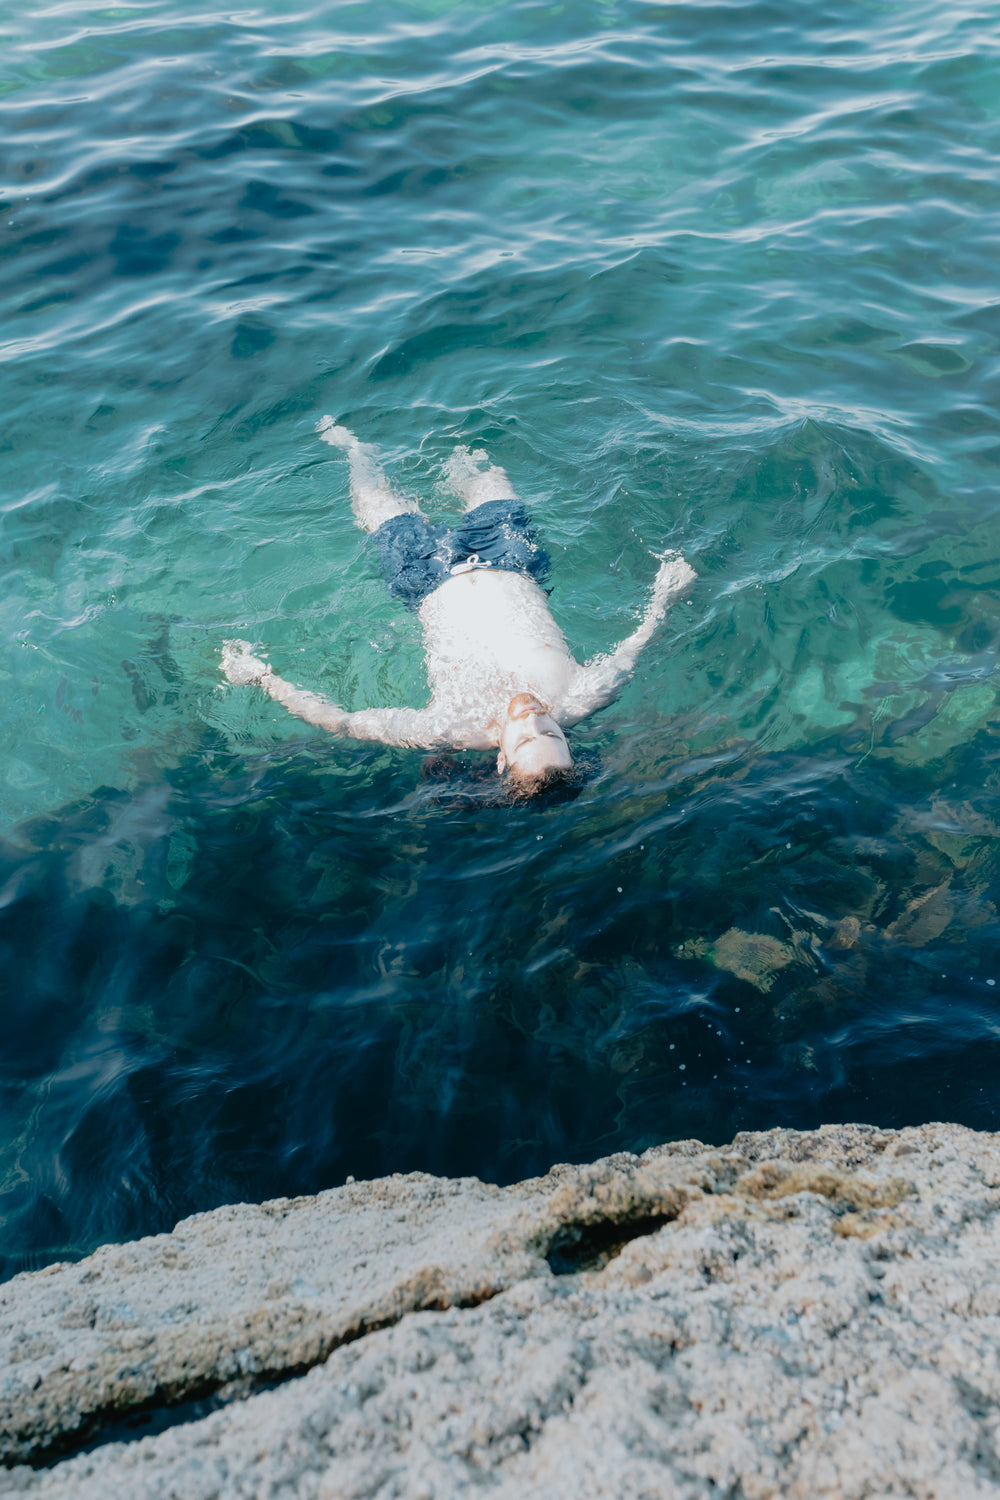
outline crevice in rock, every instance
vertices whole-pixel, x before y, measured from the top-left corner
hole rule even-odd
[[[627,1220],[601,1220],[589,1222],[570,1222],[561,1226],[551,1240],[544,1256],[556,1276],[602,1269],[621,1252],[628,1243],[651,1234],[676,1217],[674,1213],[660,1213]]]
[[[306,1364],[275,1371],[267,1371],[237,1381],[206,1378],[177,1389],[157,1389],[150,1398],[127,1405],[117,1404],[88,1412],[78,1426],[30,1449],[4,1455],[3,1464],[6,1468],[21,1463],[36,1469],[49,1468],[65,1460],[116,1442],[131,1442],[201,1419],[214,1411],[272,1389],[307,1373],[314,1364]],[[314,1363],[322,1364],[328,1354]]]
[[[173,1404],[135,1407],[120,1419],[102,1428],[97,1435],[73,1449],[73,1456],[85,1454],[112,1443],[127,1443],[158,1434],[166,1429],[199,1420],[224,1407],[244,1400],[282,1384],[284,1380],[264,1380],[251,1379],[230,1382],[200,1399],[190,1399]]]
[[[148,1399],[96,1409],[86,1414],[78,1426],[34,1447],[25,1441],[0,1456],[0,1468],[24,1464],[36,1469],[50,1468],[65,1460],[115,1442],[133,1442],[201,1419],[222,1408],[266,1392],[301,1377],[325,1363],[336,1350],[369,1335],[397,1325],[408,1313],[471,1308],[487,1302],[506,1288],[500,1285],[480,1294],[452,1299],[434,1295],[387,1317],[360,1317],[354,1325],[322,1342],[314,1359],[284,1367],[267,1369],[239,1379],[208,1376],[177,1387],[159,1387]]]

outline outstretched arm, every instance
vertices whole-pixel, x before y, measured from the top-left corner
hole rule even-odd
[[[564,726],[575,723],[609,703],[633,674],[639,654],[674,601],[688,589],[697,575],[679,553],[663,556],[640,626],[613,651],[597,657],[578,670],[563,704],[560,721]]]
[[[376,740],[390,745],[430,747],[441,743],[440,735],[427,711],[388,708],[347,712],[321,695],[295,686],[275,674],[267,662],[253,655],[251,645],[239,639],[224,642],[221,658],[222,670],[230,682],[236,685],[255,685],[261,688],[291,713],[309,723],[340,736],[366,740]]]

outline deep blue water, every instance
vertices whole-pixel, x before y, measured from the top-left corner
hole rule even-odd
[[[887,1125],[946,1118],[993,1129],[1000,1105],[999,661],[1000,21],[992,5],[731,0],[702,4],[407,1],[211,10],[165,0],[105,9],[69,3],[0,10],[1,817],[0,1273],[10,1274],[234,1200],[314,1191],[356,1177],[417,1168],[509,1181],[569,1160],[691,1135],[720,1143],[740,1129],[859,1118]],[[331,740],[218,676],[220,641],[234,633],[262,643],[277,668],[348,706],[422,703],[425,685],[417,621],[386,594],[350,516],[344,462],[313,435],[326,411],[382,447],[393,478],[444,517],[441,469],[456,442],[480,444],[511,473],[553,558],[553,610],[581,658],[631,631],[663,547],[680,547],[700,574],[619,700],[573,734],[591,773],[577,798],[512,809],[490,795],[486,757],[444,757]]]

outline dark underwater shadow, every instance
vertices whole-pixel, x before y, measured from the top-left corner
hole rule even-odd
[[[226,1202],[312,1192],[345,1179],[418,1169],[508,1182],[568,1160],[690,1136],[721,1143],[741,1129],[857,1118],[890,1125],[943,1117],[992,1127],[1000,1100],[996,838],[997,746],[982,736],[948,763],[948,793],[832,739],[812,754],[705,756],[645,782],[596,773],[577,799],[534,809],[497,804],[481,763],[315,745],[240,758],[208,736],[179,770],[128,793],[106,789],[20,829],[0,847],[0,942],[6,986],[0,1129],[3,1275],[85,1252],[101,1241],[169,1229],[179,1217]]]

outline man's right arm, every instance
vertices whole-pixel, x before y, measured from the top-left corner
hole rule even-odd
[[[686,560],[677,553],[669,553],[662,558],[642,619],[637,629],[611,652],[597,657],[586,665],[578,668],[569,690],[559,707],[559,722],[565,726],[575,724],[610,703],[633,674],[639,655],[674,601],[687,591],[697,576]]]
[[[266,661],[253,655],[251,646],[245,641],[231,640],[223,644],[221,665],[224,673],[232,684],[258,686],[296,717],[339,736],[378,741],[391,745],[430,748],[443,742],[439,728],[426,710],[391,708],[362,710],[354,713],[348,712],[321,695],[295,686],[276,674]]]

